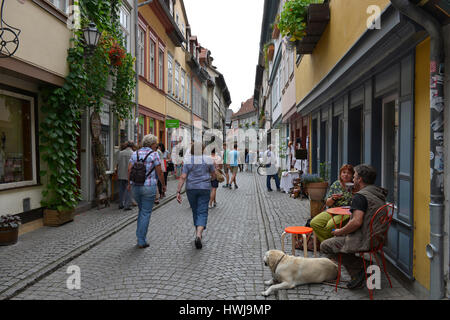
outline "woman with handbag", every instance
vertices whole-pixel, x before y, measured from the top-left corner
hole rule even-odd
[[[220,156],[215,154],[215,149],[213,149],[211,153],[211,158],[213,162],[216,174],[216,179],[212,180],[211,183],[212,188],[211,193],[210,199],[209,206],[210,209],[215,207],[217,206],[216,197],[217,190],[219,183],[224,181],[224,176],[221,170],[222,168],[222,160]]]
[[[201,142],[196,142],[192,145],[190,154],[186,159],[183,168],[183,172],[179,180],[177,191],[177,201],[181,204],[182,200],[181,191],[184,184],[186,181],[186,192],[189,203],[192,209],[194,226],[196,235],[194,243],[197,249],[202,249],[202,233],[206,228],[208,216],[208,207],[211,191],[211,181],[216,179],[214,166],[210,156],[203,155],[204,147]]]

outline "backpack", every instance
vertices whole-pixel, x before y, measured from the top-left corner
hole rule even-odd
[[[155,168],[153,165],[153,168],[148,172],[150,173],[146,174],[146,167],[145,163],[149,155],[153,153],[154,151],[149,152],[145,157],[144,159],[139,159],[139,151],[136,151],[137,158],[137,162],[133,164],[133,165],[130,172],[130,181],[132,181],[135,185],[140,186],[144,185],[145,181]]]

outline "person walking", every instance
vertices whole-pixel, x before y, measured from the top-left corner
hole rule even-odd
[[[162,190],[162,185],[160,181],[158,179],[157,184],[157,191],[155,199],[154,204],[160,204],[160,198],[161,200],[164,196],[164,192]],[[156,148],[157,148],[156,152],[157,152],[160,159],[161,167],[163,174],[164,176],[165,168],[162,158],[163,156],[163,154],[160,149],[159,145],[158,143]]]
[[[229,172],[230,166],[228,162],[229,149],[228,151],[226,143],[223,143],[223,152],[222,156],[223,160],[223,169],[225,176],[226,180],[226,184],[221,187],[226,188],[227,188],[230,186],[229,181]]]
[[[149,245],[146,239],[148,228],[157,190],[157,179],[162,183],[162,191],[166,192],[166,186],[164,182],[164,177],[161,168],[161,161],[157,152],[157,139],[153,134],[145,135],[142,141],[142,148],[133,153],[130,159],[128,167],[128,191],[132,189],[134,197],[138,205],[139,210],[137,222],[137,228],[136,232],[138,248],[147,248]],[[140,164],[144,164],[144,170],[138,170]]]
[[[249,154],[249,164],[250,172],[252,172],[253,166],[253,164],[256,164],[257,157],[257,153],[254,151],[250,151]]]
[[[219,182],[217,179],[211,181],[212,190],[210,199],[209,206],[210,209],[217,206],[216,197],[217,190]],[[213,162],[216,171],[217,170],[221,170],[223,165],[221,157],[219,156],[215,153],[215,149],[213,149],[211,153],[211,158]]]
[[[128,182],[128,167],[129,161],[133,153],[133,149],[134,143],[131,141],[126,141],[122,146],[122,150],[119,152],[116,169],[119,185],[119,204],[118,208],[126,211],[131,210],[131,197],[130,193],[127,188]]]
[[[238,189],[236,178],[237,178],[237,174],[239,166],[239,153],[237,150],[237,144],[234,144],[234,150],[229,152],[230,161],[230,168],[232,175],[229,186],[229,189],[232,189],[232,185],[234,181],[234,185],[235,189]]]
[[[204,230],[206,229],[208,216],[208,204],[210,200],[211,192],[211,180],[216,180],[215,168],[211,157],[203,155],[204,146],[199,142],[195,142],[191,147],[191,154],[189,162],[185,161],[183,168],[183,172],[179,180],[177,191],[177,201],[181,204],[182,202],[181,191],[184,184],[186,181],[186,189],[187,197],[193,213],[193,221],[196,233],[194,243],[197,249],[202,249],[202,235]],[[194,150],[202,150],[202,154],[194,154]]]
[[[275,171],[275,168],[278,168],[276,158],[274,152],[272,152],[273,145],[269,145],[267,150],[264,155],[265,162],[264,163],[266,164],[266,168],[270,169],[270,171]],[[271,179],[274,178],[277,190],[277,191],[281,191],[280,185],[280,181],[278,175],[278,171],[277,169],[275,173],[271,175],[267,175],[266,182],[267,189],[270,193],[274,190],[271,188]]]
[[[167,186],[168,168],[168,164],[171,160],[170,153],[166,149],[164,144],[163,143],[159,143],[158,148],[158,150],[160,150],[162,155],[161,157],[162,161],[161,164],[163,171],[165,185]],[[159,180],[158,182],[158,188],[160,185]],[[165,193],[164,195],[163,193],[163,197],[166,197]]]
[[[248,172],[249,162],[249,150],[247,149],[245,149],[245,169],[243,169],[247,172]]]

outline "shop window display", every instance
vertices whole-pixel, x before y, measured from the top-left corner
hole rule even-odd
[[[33,158],[32,147],[33,143],[32,130],[32,119],[33,117],[31,100],[23,99],[19,98],[19,95],[9,94],[7,92],[0,90],[0,188],[3,189],[8,184],[24,182],[33,180]],[[11,185],[12,188],[17,185]]]

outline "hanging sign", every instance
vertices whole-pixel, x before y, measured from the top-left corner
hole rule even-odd
[[[180,120],[172,119],[174,120],[166,120],[165,124],[166,126],[166,128],[179,128],[180,126]]]

